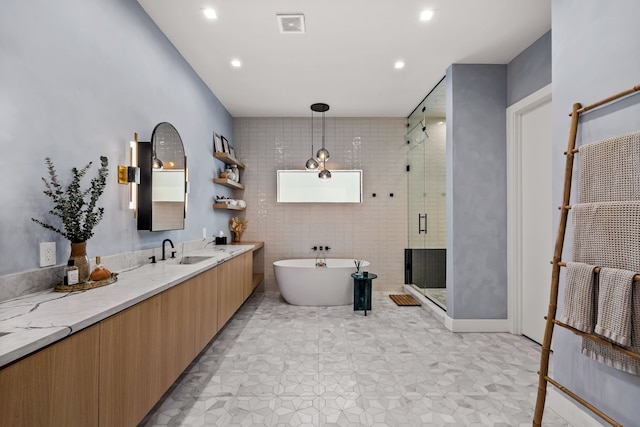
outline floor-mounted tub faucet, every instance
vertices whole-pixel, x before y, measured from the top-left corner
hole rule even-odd
[[[315,262],[316,267],[326,267],[326,258],[324,255],[316,253],[316,264]],[[318,247],[319,251],[323,251],[324,250],[324,246],[320,246]],[[317,250],[315,248],[315,247],[311,249]]]

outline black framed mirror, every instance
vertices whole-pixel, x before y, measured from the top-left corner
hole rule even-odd
[[[161,122],[154,128],[150,142],[138,142],[138,159],[140,170],[140,182],[138,190],[138,230],[160,231],[184,229],[184,221],[186,213],[186,159],[181,138],[174,126],[167,122]]]

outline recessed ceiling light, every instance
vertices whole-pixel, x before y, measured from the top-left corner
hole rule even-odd
[[[234,68],[238,68],[242,65],[240,60],[236,59],[232,59],[234,60],[231,60],[231,64]]]
[[[217,19],[217,14],[215,10],[210,8],[208,8],[203,10],[205,17],[211,20]]]
[[[405,64],[404,61],[398,61],[394,64],[394,68],[396,69],[400,69],[404,68]]]
[[[431,20],[434,14],[435,13],[431,10],[425,10],[421,12],[420,16],[420,20],[423,21],[427,21]]]

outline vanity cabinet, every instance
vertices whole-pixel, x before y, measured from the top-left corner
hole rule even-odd
[[[242,270],[245,256],[251,253],[244,253],[225,262],[218,266],[218,298],[217,302],[218,310],[218,324],[221,326],[225,324],[242,304],[244,300],[243,296],[244,292],[243,287],[244,274]]]
[[[166,350],[163,346],[162,324],[161,320],[162,312],[161,305],[163,298],[161,294],[133,306],[100,322],[100,355],[99,359],[100,363],[99,426],[135,426],[155,404],[170,385],[163,374],[162,359]]]
[[[195,311],[197,292],[197,278],[192,278],[163,292],[161,296],[162,313],[161,317],[162,341],[161,370],[159,374],[162,378],[162,384],[168,388],[190,363],[197,354],[195,329],[196,321],[196,315]]]
[[[205,347],[213,338],[221,327],[218,322],[218,268],[213,268],[193,278],[195,290],[196,299],[195,304],[195,312],[196,322],[195,326],[196,346],[197,351]]]
[[[92,326],[10,365],[0,370],[0,425],[16,427],[46,427],[50,426],[83,427],[98,425],[98,396],[99,326]]]
[[[239,170],[244,170],[244,164],[233,157],[230,157],[228,153],[220,152],[216,152],[213,154],[216,159],[220,160],[227,165],[237,166]],[[221,185],[232,189],[236,191],[244,191],[245,187],[244,185],[226,178],[213,178],[213,182],[218,185]],[[246,209],[245,208],[224,203],[216,203],[213,205],[213,209],[235,210],[241,211]]]
[[[35,427],[63,426],[68,427],[89,427],[136,426],[198,354],[213,338],[249,296],[248,280],[252,277],[253,251],[249,251],[222,263],[133,306],[111,316],[44,349],[0,369],[0,426]]]
[[[247,299],[251,295],[255,288],[253,277],[253,256],[251,252],[247,252],[241,257],[243,277],[243,301]]]

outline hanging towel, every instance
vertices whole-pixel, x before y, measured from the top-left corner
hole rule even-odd
[[[583,263],[573,262],[567,262],[566,284],[564,294],[564,304],[563,313],[559,320],[564,323],[586,333],[590,333],[594,331],[595,317],[595,291],[594,280],[595,276],[594,271],[595,266]]]
[[[580,161],[578,186],[580,203],[640,200],[640,131],[584,145],[579,148]]]
[[[573,238],[573,261],[596,265],[635,271],[640,271],[640,201],[588,203],[573,205],[571,210],[574,229]]]
[[[635,272],[619,269],[605,268],[601,268],[599,275],[599,285],[597,317],[594,332],[613,342],[622,346],[631,346],[631,333],[633,276]]]
[[[604,344],[599,343],[587,338],[583,338],[582,347],[582,353],[587,356],[602,363],[631,374],[640,375],[640,361],[619,352]],[[631,345],[628,349],[639,354],[640,352],[640,284],[635,284],[633,288],[632,297],[632,316],[631,323],[632,327],[631,336]]]

